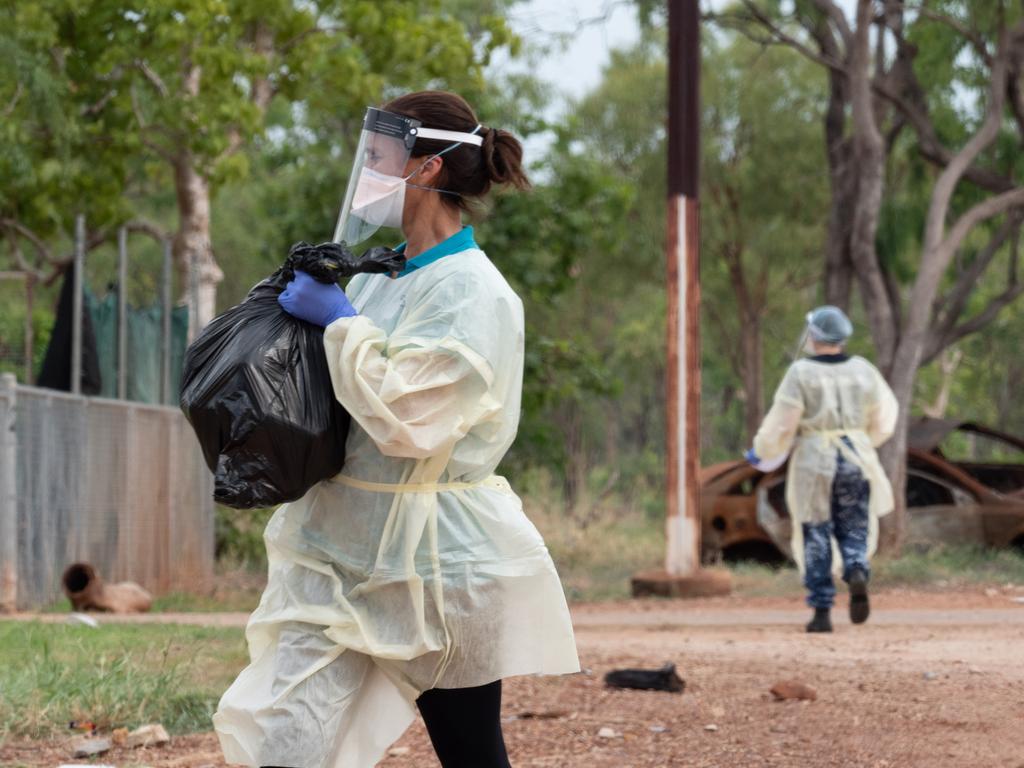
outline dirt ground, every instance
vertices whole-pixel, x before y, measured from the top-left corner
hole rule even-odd
[[[812,636],[802,632],[807,612],[793,599],[724,599],[697,601],[650,601],[577,606],[573,610],[584,673],[560,678],[523,678],[506,681],[504,707],[506,741],[515,768],[550,766],[605,768],[792,766],[801,768],[938,766],[1024,768],[1024,604],[1018,601],[1024,590],[1007,588],[951,594],[894,592],[875,597],[872,622],[853,628],[838,609],[835,634]],[[108,765],[197,768],[224,765],[212,733],[175,738],[169,747],[132,753],[110,752],[101,761]],[[683,694],[609,690],[601,680],[608,670],[624,667],[656,667],[674,661],[687,685]],[[393,748],[379,768],[424,768],[437,765],[421,722],[417,722]],[[56,766],[71,761],[63,744],[20,743],[0,748],[0,765]],[[775,682],[799,679],[817,690],[817,701],[775,703],[768,691]],[[232,625],[245,617],[221,614],[213,622]]]

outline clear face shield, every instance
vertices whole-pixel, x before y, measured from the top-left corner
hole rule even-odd
[[[403,192],[405,169],[416,139],[420,121],[368,107],[365,117],[348,184],[333,237],[334,241],[354,245],[368,239],[382,226],[400,227],[404,196]]]
[[[852,334],[854,329],[849,319],[841,309],[830,305],[820,307],[808,313],[805,318],[805,326],[794,356],[794,360],[803,355],[812,355],[816,354],[814,342],[829,346],[844,346]]]
[[[367,109],[348,184],[332,240],[352,246],[369,238],[382,227],[401,229],[407,182],[418,170],[406,175],[405,170],[417,138],[451,140],[452,144],[441,152],[424,159],[422,164],[465,143],[482,146],[482,137],[478,135],[479,125],[470,133],[424,128],[418,120],[371,107]]]
[[[813,312],[808,312],[805,318],[804,328],[791,359],[797,360],[804,356],[813,354],[811,331],[811,326],[813,319]]]

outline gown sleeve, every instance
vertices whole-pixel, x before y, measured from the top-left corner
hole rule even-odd
[[[804,410],[802,395],[799,384],[799,377],[795,367],[791,365],[775,394],[773,404],[754,439],[753,450],[762,461],[771,461],[783,458],[790,452],[797,433]]]
[[[866,431],[873,446],[877,447],[887,442],[894,433],[899,413],[898,401],[890,387],[879,371],[875,368],[874,372],[875,382],[875,395],[873,403],[867,409],[868,422]]]
[[[501,339],[501,308],[480,294],[487,292],[469,276],[449,276],[418,297],[390,336],[365,315],[338,319],[325,329],[324,344],[335,396],[386,456],[423,459],[448,450],[476,424],[500,413],[500,404],[491,392],[495,383],[494,356],[502,354],[502,343],[514,347],[515,339]]]

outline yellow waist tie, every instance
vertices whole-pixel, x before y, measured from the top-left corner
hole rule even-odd
[[[807,430],[801,429],[799,435],[804,436],[819,435],[831,440],[852,435],[856,433],[864,433],[864,429],[845,429],[823,430]]]
[[[508,492],[511,488],[507,480],[503,476],[491,475],[479,481],[472,482],[432,483],[380,483],[361,480],[340,473],[329,481],[366,491],[384,493],[434,493],[469,489],[481,487]]]

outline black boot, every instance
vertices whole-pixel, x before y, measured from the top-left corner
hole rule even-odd
[[[816,608],[812,619],[806,626],[807,633],[831,633],[833,629],[830,617],[830,609],[826,608]]]
[[[848,581],[850,596],[849,611],[850,619],[853,624],[862,624],[869,618],[870,610],[868,591],[868,577],[864,571],[857,569],[852,572]]]

